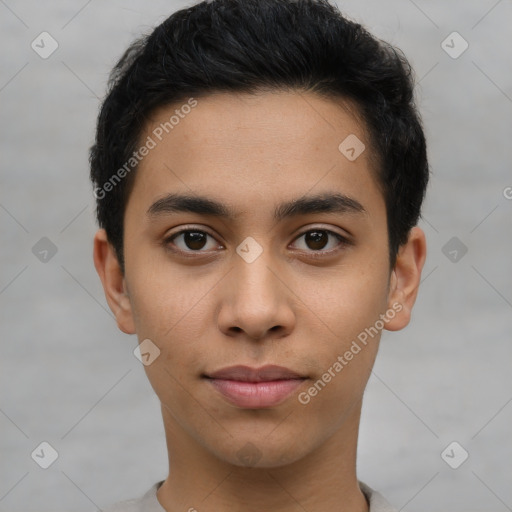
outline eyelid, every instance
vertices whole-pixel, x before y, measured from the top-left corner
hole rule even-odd
[[[216,238],[216,235],[213,235],[209,230],[209,228],[206,228],[202,226],[198,227],[197,225],[180,225],[178,231],[170,233],[170,234],[165,237],[167,238],[171,238],[175,236],[177,236],[184,233],[185,232],[201,232],[205,233],[214,238]]]
[[[338,245],[334,248],[325,250],[321,249],[316,251],[314,250],[309,250],[307,251],[299,249],[296,251],[302,254],[306,254],[308,258],[309,257],[317,258],[326,257],[334,254],[346,247],[354,244],[350,236],[343,235],[333,230],[326,227],[321,227],[317,226],[315,227],[311,227],[305,230],[300,232],[294,239],[292,243],[296,242],[300,238],[306,234],[312,231],[323,231],[333,236],[338,240]]]
[[[294,240],[303,235],[311,231],[315,231],[316,230],[320,231],[324,231],[337,236],[344,239],[349,243],[353,243],[352,242],[353,235],[344,228],[342,233],[338,232],[333,229],[331,225],[327,226],[323,225],[313,225],[311,228],[311,225],[307,225],[308,227],[297,234]]]
[[[354,244],[351,235],[343,235],[325,226],[312,226],[298,233],[293,240],[292,245],[300,238],[310,232],[315,231],[323,231],[334,237],[338,240],[338,244],[334,248],[326,250],[312,250],[296,249],[296,252],[307,255],[308,258],[324,258],[335,254],[345,248]],[[221,248],[225,248],[222,244],[218,242],[217,237],[204,228],[191,225],[184,225],[176,232],[164,237],[162,244],[166,250],[182,255],[186,257],[196,258],[200,255],[205,256],[211,256],[214,251],[210,250],[205,251],[201,250],[194,251],[192,250],[183,250],[169,245],[174,245],[173,239],[187,232],[199,232],[204,233],[214,239],[218,243]]]
[[[223,244],[218,241],[216,236],[209,231],[203,227],[199,227],[191,225],[182,225],[179,230],[168,235],[164,236],[162,243],[165,248],[174,252],[181,254],[208,254],[212,251],[191,251],[193,250],[184,251],[178,248],[170,248],[169,245],[174,243],[173,241],[175,238],[188,232],[197,232],[204,233],[215,240],[219,246],[223,247]]]

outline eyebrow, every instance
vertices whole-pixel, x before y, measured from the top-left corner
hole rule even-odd
[[[340,193],[324,193],[310,196],[303,196],[293,200],[279,204],[274,211],[274,221],[280,221],[284,219],[303,215],[321,213],[362,214],[368,214],[360,202],[355,199]],[[148,217],[154,218],[173,213],[186,212],[218,217],[234,220],[238,213],[227,205],[207,197],[195,195],[184,195],[171,193],[153,203],[146,212]]]

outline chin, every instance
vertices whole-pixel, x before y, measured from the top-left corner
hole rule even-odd
[[[289,445],[285,441],[269,443],[267,435],[266,438],[249,440],[249,439],[233,441],[231,438],[228,446],[226,446],[226,451],[219,451],[219,444],[215,444],[215,450],[211,451],[216,457],[231,465],[243,468],[275,468],[285,466],[293,463],[301,459],[306,455],[305,446],[302,439],[300,449]],[[295,435],[287,438],[295,438]]]

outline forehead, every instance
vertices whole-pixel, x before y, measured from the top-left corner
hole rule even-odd
[[[364,133],[365,124],[359,114],[359,110],[353,102],[340,99],[328,99],[312,93],[298,92],[271,91],[273,92],[241,93],[218,92],[192,99],[188,98],[169,106],[160,107],[151,114],[142,135],[156,134],[157,143],[162,138],[171,139],[166,135],[174,135],[176,140],[188,141],[190,136],[194,136],[195,142],[216,145],[231,149],[263,146],[276,148],[281,147],[299,151],[298,142],[319,142],[327,137],[326,142],[335,142],[349,134],[356,134],[362,139],[367,137]],[[189,109],[188,105],[193,102],[195,106]]]
[[[246,209],[249,204],[252,210],[271,201],[275,205],[287,197],[291,199],[309,193],[340,192],[363,203],[380,198],[371,196],[379,191],[371,170],[370,151],[364,124],[358,116],[357,109],[350,103],[322,98],[312,93],[286,92],[266,92],[257,94],[219,93],[185,100],[160,108],[153,112],[141,133],[139,146],[150,140],[152,148],[139,163],[132,193],[141,209],[145,207],[144,212],[157,200],[170,192],[176,192],[228,199],[230,203]]]

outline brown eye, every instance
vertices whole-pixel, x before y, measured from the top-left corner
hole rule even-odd
[[[205,245],[207,240],[207,234],[200,232],[189,232],[184,233],[184,242],[187,247],[191,249],[196,250],[202,249]]]
[[[197,252],[208,252],[201,249],[212,249],[218,246],[211,235],[203,231],[197,230],[183,230],[178,232],[164,240],[165,245],[171,250],[173,245],[178,251],[186,253]],[[210,242],[211,247],[207,247]],[[209,238],[213,241],[209,242]]]
[[[305,234],[305,242],[307,246],[311,249],[316,250],[320,250],[324,248],[328,242],[329,237],[325,231],[310,231]]]
[[[296,247],[302,251],[310,253],[313,256],[323,256],[321,255],[334,252],[338,249],[350,244],[351,242],[344,237],[330,230],[317,228],[304,232],[296,239],[295,243]]]

